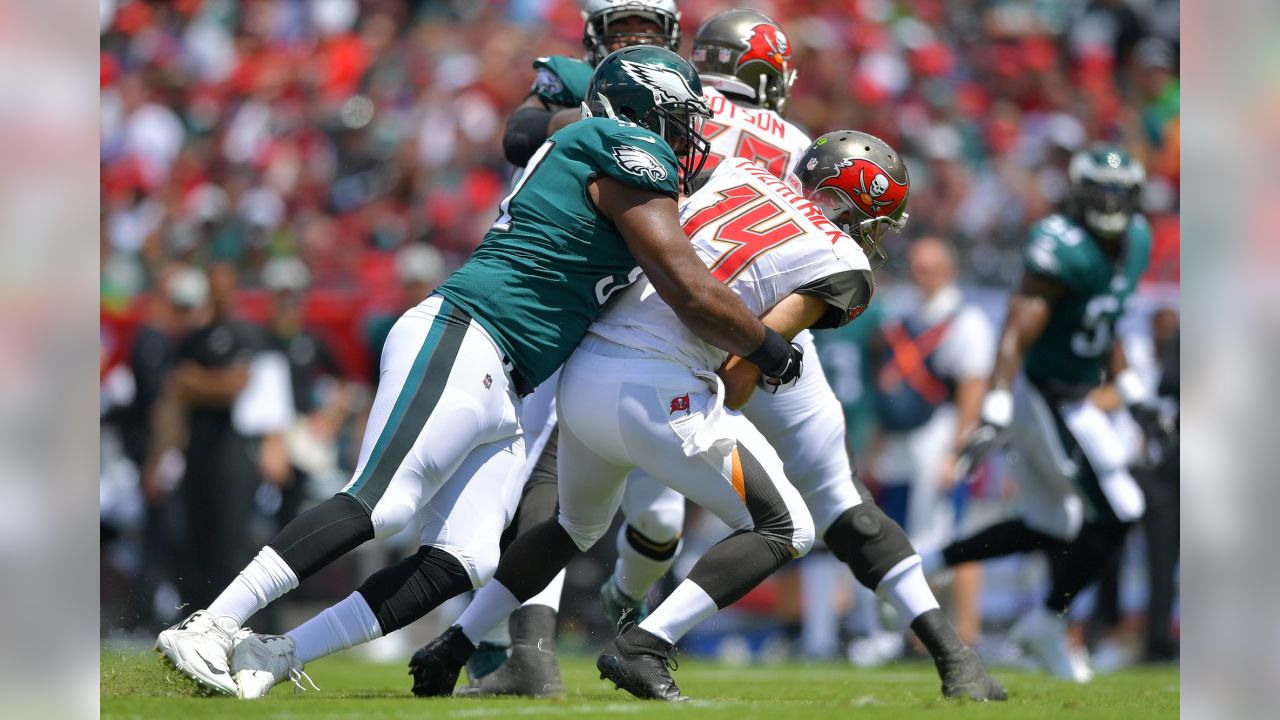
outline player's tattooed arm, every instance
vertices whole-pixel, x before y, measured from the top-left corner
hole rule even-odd
[[[607,177],[598,177],[588,185],[590,197],[602,214],[614,223],[635,259],[656,291],[686,326],[706,342],[736,355],[749,356],[765,347],[772,352],[765,365],[773,363],[775,368],[787,363],[790,346],[775,333],[770,332],[734,293],[714,277],[698,257],[680,225],[676,201],[673,197],[629,186]],[[785,350],[776,349],[779,342]]]
[[[801,331],[812,326],[827,312],[828,304],[818,296],[791,294],[781,300],[762,317],[762,322],[790,341]],[[747,403],[761,378],[760,369],[752,363],[736,355],[730,355],[718,371],[725,385],[725,405],[733,409],[739,409]]]

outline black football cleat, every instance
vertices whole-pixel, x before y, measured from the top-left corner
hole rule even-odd
[[[947,658],[935,662],[942,684],[943,695],[948,698],[965,698],[976,701],[1007,701],[1007,693],[1001,684],[988,674],[978,654],[970,648],[965,647],[960,651]]]
[[[460,626],[454,625],[439,636],[418,650],[411,659],[409,672],[414,678],[412,693],[418,697],[450,696],[453,691],[463,667],[476,648],[462,632]]]
[[[534,605],[516,610],[511,616],[510,627],[512,642],[511,655],[500,667],[455,692],[456,696],[480,697],[487,696],[562,697],[566,694],[555,652],[556,612],[549,607]]]
[[[632,627],[609,644],[597,659],[597,667],[600,672],[600,678],[612,681],[618,689],[625,690],[637,698],[678,702],[688,700],[681,693],[670,673],[679,666],[674,657],[676,650],[673,645],[638,627]]]

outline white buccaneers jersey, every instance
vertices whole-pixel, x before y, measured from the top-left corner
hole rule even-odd
[[[705,185],[683,203],[680,220],[697,253],[715,277],[732,288],[754,314],[760,316],[793,292],[821,297],[831,308],[813,327],[838,327],[858,315],[871,299],[873,283],[866,255],[849,236],[825,218],[819,209],[756,164],[741,158],[724,159]],[[716,370],[728,353],[701,340],[681,322],[644,277],[617,297],[587,331],[619,344],[678,361],[696,369]]]
[[[712,111],[712,118],[704,123],[703,134],[710,143],[711,151],[703,170],[708,174],[727,158],[740,157],[753,161],[778,178],[784,178],[812,142],[808,135],[773,111],[737,105],[715,88],[704,86],[706,99]]]

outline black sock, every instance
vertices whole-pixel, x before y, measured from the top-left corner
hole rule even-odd
[[[688,579],[694,582],[714,600],[718,608],[724,608],[736,601],[792,558],[790,547],[752,531],[743,530],[736,533],[716,544],[703,555],[689,572]]]
[[[503,554],[493,578],[500,582],[519,600],[523,602],[543,590],[579,551],[575,543],[557,520],[551,519],[533,527],[515,539]]]
[[[344,493],[339,493],[300,515],[281,529],[267,545],[275,550],[301,581],[375,536],[369,511],[355,498]]]
[[[451,554],[439,548],[424,545],[417,553],[375,573],[366,580],[358,590],[375,614],[384,635],[406,626],[419,619],[445,601],[473,587],[470,576],[458,560]]]
[[[1051,583],[1048,597],[1045,604],[1048,609],[1059,614],[1065,612],[1071,600],[1088,585],[1099,577],[1111,556],[1120,551],[1128,525],[1115,523],[1085,523],[1076,540],[1049,554]]]
[[[934,660],[939,661],[952,657],[966,647],[959,638],[954,628],[940,608],[934,608],[923,613],[910,623],[910,627],[925,646]]]
[[[947,567],[1019,553],[1042,549],[1052,552],[1063,545],[1062,541],[1028,527],[1020,520],[1010,520],[989,527],[969,537],[950,544],[941,552]]]

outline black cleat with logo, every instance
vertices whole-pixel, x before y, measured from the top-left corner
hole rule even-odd
[[[633,626],[609,644],[596,660],[601,679],[611,680],[617,688],[625,690],[638,698],[677,702],[687,700],[681,693],[670,673],[679,666],[674,657],[676,650],[673,645],[638,627]]]

